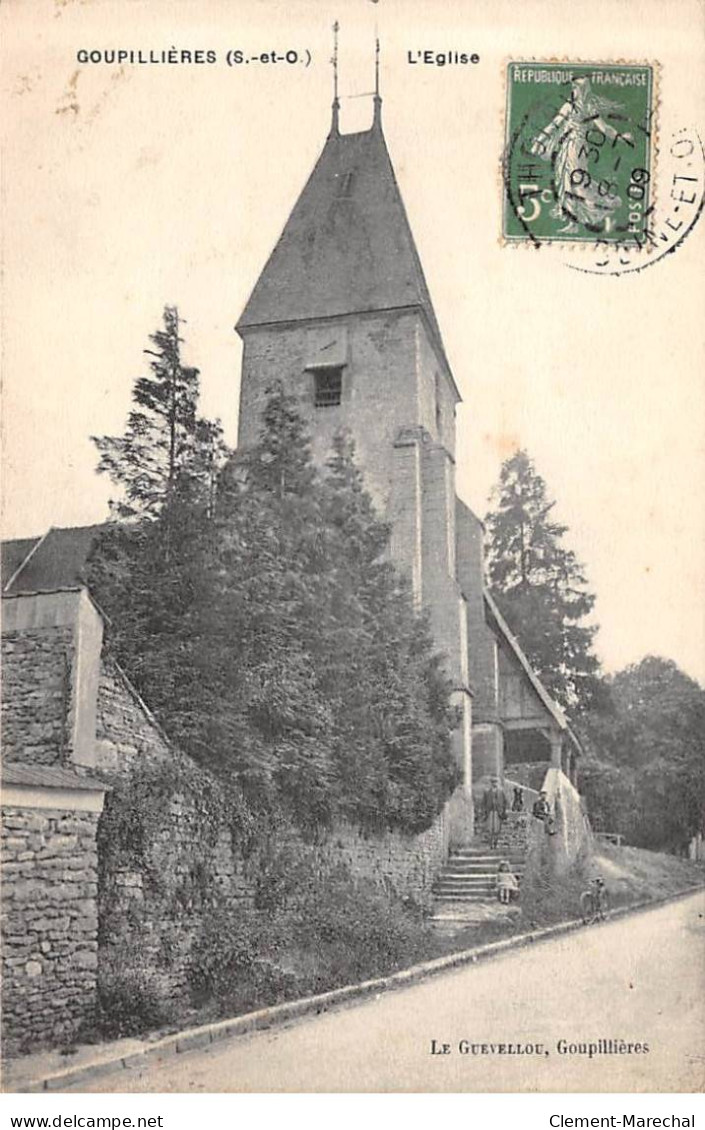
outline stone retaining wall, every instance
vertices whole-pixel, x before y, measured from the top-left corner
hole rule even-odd
[[[254,890],[247,876],[245,862],[233,848],[229,829],[213,824],[203,812],[197,789],[177,791],[160,798],[156,811],[146,806],[127,812],[136,839],[132,846],[113,838],[115,806],[125,804],[125,795],[117,785],[107,801],[99,835],[100,865],[100,982],[103,990],[125,998],[148,989],[151,994],[177,1008],[189,1002],[189,976],[192,949],[214,911],[252,906]]]
[[[441,814],[427,831],[415,836],[406,836],[396,832],[389,832],[367,836],[354,827],[342,824],[336,825],[327,838],[322,849],[324,857],[332,864],[341,862],[347,865],[353,875],[373,882],[381,888],[404,898],[412,898],[423,904],[430,902],[432,884],[448,855],[448,823],[445,813]]]
[[[169,743],[153,716],[116,664],[104,657],[101,665],[97,709],[98,768],[103,779],[111,785],[99,829],[100,984],[103,992],[127,996],[146,991],[177,1007],[187,1002],[191,950],[213,910],[252,904],[253,890],[246,878],[244,861],[234,849],[229,829],[214,821],[204,798],[219,788],[215,781]]]
[[[95,901],[97,890],[96,812],[74,812],[58,809],[6,808],[2,811],[3,907],[3,1044],[5,1055],[21,1052],[42,1044],[55,1044],[72,1037],[82,1020],[90,1016],[94,1006],[97,961],[97,917]]]
[[[233,843],[229,829],[212,824],[204,797],[209,788],[220,785],[169,744],[150,713],[117,667],[104,659],[98,693],[97,728],[101,777],[111,785],[99,831],[100,869],[100,975],[103,986],[112,985],[126,972],[125,991],[138,991],[147,984],[160,997],[178,1005],[187,1002],[192,949],[214,912],[253,906],[258,872],[257,858],[244,859]],[[386,891],[427,903],[432,883],[447,854],[448,822],[442,814],[429,830],[416,837],[390,832],[370,837],[341,822],[318,844],[317,853],[323,865],[345,864],[354,877],[373,882]],[[129,819],[121,832],[114,818],[120,805]],[[151,773],[160,796],[157,802],[147,794]]]
[[[528,823],[529,843],[527,859],[527,872],[536,875],[541,874],[559,876],[566,873],[580,861],[589,857],[592,851],[592,832],[578,792],[563,772],[552,766],[547,772],[543,784],[547,792],[550,805],[555,817],[555,835],[547,835],[544,823],[533,819]]]
[[[140,699],[119,667],[109,659],[104,657],[101,662],[101,668],[98,686],[96,720],[97,766],[105,774],[123,776],[139,763],[169,760],[172,755],[171,747],[146,705]]]

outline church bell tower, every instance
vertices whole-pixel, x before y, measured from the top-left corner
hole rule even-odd
[[[236,327],[243,343],[238,446],[244,449],[257,443],[267,388],[277,379],[297,398],[311,436],[314,459],[322,465],[329,458],[335,433],[345,427],[354,438],[356,459],[380,513],[391,522],[393,562],[410,577],[417,606],[427,609],[437,648],[444,656],[461,718],[453,740],[464,782],[451,802],[451,842],[464,843],[472,836],[471,769],[471,695],[468,678],[467,614],[456,571],[455,410],[459,397],[382,129],[382,102],[376,81],[371,127],[363,132],[341,133],[336,79],[331,126],[320,155],[259,278]]]

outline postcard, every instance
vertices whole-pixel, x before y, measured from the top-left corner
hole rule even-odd
[[[705,30],[698,0],[563,3],[546,0],[5,0],[4,18],[3,335],[3,1041],[6,1089],[96,1092],[699,1092],[703,1085],[703,719],[705,715],[705,420],[703,299]]]

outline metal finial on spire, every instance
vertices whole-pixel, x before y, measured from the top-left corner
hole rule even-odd
[[[374,104],[374,111],[373,124],[377,126],[381,126],[381,106],[382,100],[380,94],[380,42],[378,34],[376,34],[375,43],[375,81]]]
[[[334,42],[331,60],[333,68],[333,77],[334,97],[332,105],[332,118],[331,133],[339,134],[339,111],[340,105],[338,91],[338,40],[339,24],[337,20],[333,23],[333,38]]]
[[[334,43],[333,54],[331,61],[333,66],[334,86],[334,101],[338,102],[338,40],[339,24],[337,20],[333,24]]]

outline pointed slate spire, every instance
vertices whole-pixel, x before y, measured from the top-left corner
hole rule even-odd
[[[322,318],[413,308],[421,309],[443,362],[448,365],[432,302],[387,148],[381,124],[381,98],[376,84],[374,122],[369,130],[348,134],[338,133],[335,100],[333,124],[319,158],[302,191],[236,326],[239,331],[255,326],[283,324]]]

